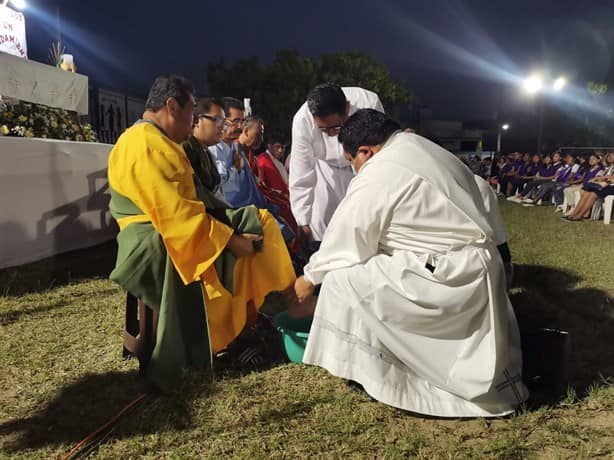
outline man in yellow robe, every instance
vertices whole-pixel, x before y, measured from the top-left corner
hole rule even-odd
[[[120,228],[117,265],[110,278],[159,312],[156,346],[146,372],[153,382],[165,390],[177,382],[182,370],[190,366],[211,367],[211,354],[224,348],[235,339],[249,322],[255,319],[257,310],[270,292],[284,290],[291,286],[295,277],[290,258],[281,235],[271,215],[267,211],[251,209],[224,222],[207,214],[205,205],[197,196],[194,171],[181,145],[191,135],[194,122],[194,104],[193,87],[187,80],[177,76],[158,77],[151,88],[142,120],[124,132],[110,154],[108,172],[111,197],[110,209]],[[236,258],[230,274],[221,281],[216,268],[216,262],[227,256]]]

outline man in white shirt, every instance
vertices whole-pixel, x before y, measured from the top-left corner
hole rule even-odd
[[[353,176],[350,164],[343,156],[343,150],[337,139],[338,132],[346,119],[359,109],[370,108],[383,112],[384,110],[377,94],[361,88],[354,87],[342,88],[335,84],[325,83],[314,88],[309,94],[307,100],[294,116],[292,127],[292,149],[290,157],[290,173],[289,183],[291,208],[296,219],[303,244],[316,243],[321,241],[325,230],[335,210],[345,195],[349,183]]]
[[[339,135],[348,159],[358,172],[327,228],[320,250],[313,255],[295,285],[298,301],[308,301],[316,284],[321,286],[303,362],[324,367],[333,375],[357,382],[375,399],[395,407],[432,416],[457,417],[481,417],[502,416],[513,412],[529,396],[521,378],[522,365],[519,333],[514,313],[507,295],[504,268],[496,246],[501,237],[491,223],[473,174],[458,158],[425,138],[401,131],[398,124],[376,110],[359,110],[346,122]]]

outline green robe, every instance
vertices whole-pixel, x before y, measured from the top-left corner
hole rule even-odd
[[[148,379],[163,391],[168,391],[179,383],[184,371],[189,367],[212,368],[212,361],[204,296],[201,281],[184,285],[171,260],[160,236],[151,223],[133,223],[124,228],[117,236],[118,252],[116,266],[109,278],[159,313],[155,347],[146,372]],[[256,207],[250,206],[239,210],[225,209],[221,216],[224,222],[241,233],[263,234]],[[219,278],[226,289],[232,292],[235,257],[229,250],[224,250],[214,263]],[[110,210],[113,217],[117,219],[143,213],[133,202],[110,188],[111,196]],[[197,194],[200,198],[203,191],[199,179],[195,177]]]

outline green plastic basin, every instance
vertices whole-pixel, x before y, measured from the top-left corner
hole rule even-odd
[[[273,323],[280,333],[285,352],[291,362],[302,363],[304,353],[312,322],[312,318],[307,318],[295,319],[288,316],[287,312],[281,312],[273,318]]]

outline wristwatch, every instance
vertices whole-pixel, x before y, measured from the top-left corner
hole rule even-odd
[[[259,252],[262,250],[263,246],[263,240],[252,240],[252,245],[254,252]]]

